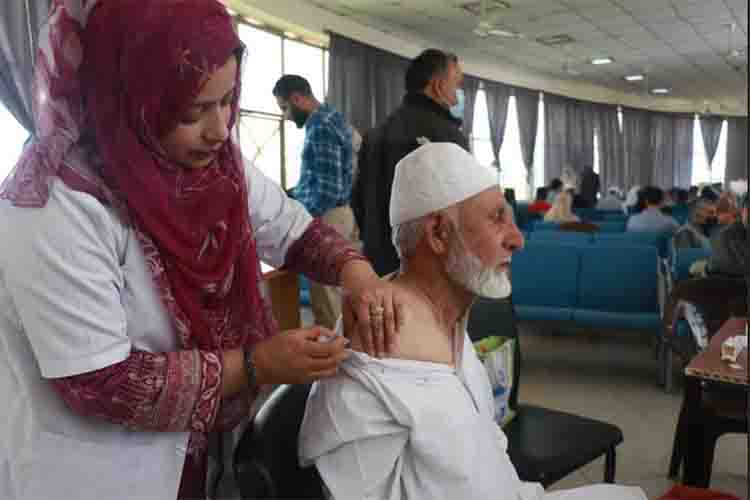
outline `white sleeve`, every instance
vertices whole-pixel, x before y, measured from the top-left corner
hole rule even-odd
[[[126,332],[126,316],[120,299],[124,283],[118,249],[124,230],[98,201],[88,195],[71,191],[56,181],[47,205],[38,209],[7,209],[1,235],[7,261],[2,263],[7,288],[19,315],[21,326],[29,340],[43,377],[52,378],[71,376],[103,368],[126,359],[130,355],[131,343]]]
[[[298,202],[289,198],[279,185],[270,180],[258,169],[246,161],[246,179],[248,184],[250,221],[253,228],[259,258],[268,264],[277,268],[283,265],[289,248],[302,236],[312,222],[312,218],[302,205]]]
[[[379,499],[394,498],[391,493],[400,489],[405,449],[410,433],[409,428],[400,424],[382,401],[345,375],[318,382],[311,392],[300,433],[300,458],[303,466],[314,463],[333,500],[347,500],[366,497]]]

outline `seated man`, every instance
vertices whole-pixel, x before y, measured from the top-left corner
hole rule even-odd
[[[688,222],[677,230],[673,237],[673,245],[675,249],[690,248],[700,248],[711,249],[711,243],[710,239],[712,230],[718,223],[714,206],[702,200],[700,200],[692,205],[689,210]]]
[[[711,240],[713,254],[709,260],[707,270],[709,274],[740,278],[750,276],[750,226],[749,228],[750,195],[745,195],[742,205],[740,220],[722,230]]]
[[[627,225],[627,231],[631,232],[668,232],[673,233],[680,227],[675,219],[661,212],[664,198],[663,192],[659,187],[649,186],[642,190],[642,197],[644,204],[644,209],[641,213],[631,216]]]
[[[469,310],[476,296],[500,298],[509,296],[511,289],[507,274],[512,253],[523,246],[523,239],[514,223],[493,174],[460,148],[451,144],[435,143],[423,146],[403,159],[396,168],[390,210],[395,245],[401,257],[401,272],[392,279],[409,303],[393,353],[389,359],[377,359],[361,353],[357,337],[352,338],[354,352],[340,367],[339,376],[313,386],[300,433],[300,457],[303,465],[316,465],[330,498],[337,500],[363,499],[414,500],[466,499],[475,500],[646,500],[641,489],[602,485],[546,494],[540,484],[521,482],[506,452],[507,439],[494,420],[494,407],[488,375],[478,359],[465,329]],[[356,329],[352,318],[346,316],[342,326],[348,335]]]

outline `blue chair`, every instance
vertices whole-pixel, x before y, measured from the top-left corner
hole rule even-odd
[[[661,321],[658,294],[658,274],[659,258],[656,248],[643,246],[628,246],[616,248],[591,246],[587,248],[581,248],[581,270],[579,274],[577,306],[572,318],[577,325],[599,328],[628,329],[640,331],[660,331]]]
[[[710,257],[712,253],[711,250],[703,248],[684,248],[680,249],[673,249],[670,269],[672,276],[672,281],[675,282],[684,280],[690,277],[689,271],[692,264],[699,260],[706,259]]]
[[[539,219],[533,222],[533,231],[544,230],[555,230],[559,229],[559,223],[556,222],[546,221],[542,219]]]
[[[588,245],[592,243],[593,239],[592,234],[588,233],[552,230],[538,230],[533,233],[531,240],[535,242],[540,241],[555,243],[575,245]]]
[[[673,207],[671,215],[681,226],[686,224],[688,220],[689,214],[689,209],[686,207]]]
[[[607,233],[621,233],[625,232],[626,228],[626,221],[625,219],[617,221],[602,221],[595,223],[600,227],[600,232]]]
[[[621,233],[599,233],[594,236],[594,244],[612,246],[630,245],[643,246],[652,246],[657,247],[660,258],[667,258],[669,255],[669,242],[672,235],[667,232],[663,233],[655,232],[625,232]]]
[[[627,215],[620,211],[618,212],[601,212],[600,215],[601,218],[598,220],[613,222],[627,221],[628,217]]]
[[[576,291],[579,268],[578,246],[566,245],[543,241],[539,242],[532,240],[524,249],[513,256],[511,267],[515,308],[520,319],[567,321],[572,320],[572,311],[576,304]]]

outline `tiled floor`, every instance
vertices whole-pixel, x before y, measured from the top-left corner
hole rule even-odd
[[[520,399],[524,401],[612,422],[623,429],[624,443],[618,447],[617,483],[642,486],[651,499],[657,498],[671,487],[671,481],[666,477],[676,423],[682,399],[681,377],[677,373],[674,393],[666,394],[656,383],[656,362],[648,338],[630,333],[590,333],[578,331],[559,331],[546,325],[521,325],[521,339],[523,359]],[[711,487],[748,499],[748,435],[726,435],[719,440],[716,452]],[[601,459],[554,485],[552,489],[562,489],[602,481],[604,466]]]

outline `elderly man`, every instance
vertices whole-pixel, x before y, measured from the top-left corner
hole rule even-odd
[[[303,464],[316,464],[330,497],[335,500],[363,499],[412,500],[466,499],[477,500],[646,500],[640,489],[603,485],[547,494],[539,484],[521,482],[506,452],[507,441],[494,419],[494,406],[488,376],[475,353],[466,331],[467,315],[475,297],[504,298],[511,293],[507,273],[512,253],[524,244],[496,181],[496,176],[458,146],[445,143],[427,144],[404,158],[396,168],[390,207],[395,244],[401,257],[401,272],[392,278],[408,305],[395,349],[389,359],[376,359],[358,352],[358,339],[354,336],[351,357],[340,365],[340,375],[312,389],[300,435],[300,457]],[[353,328],[352,318],[344,317],[343,330],[349,335]]]

